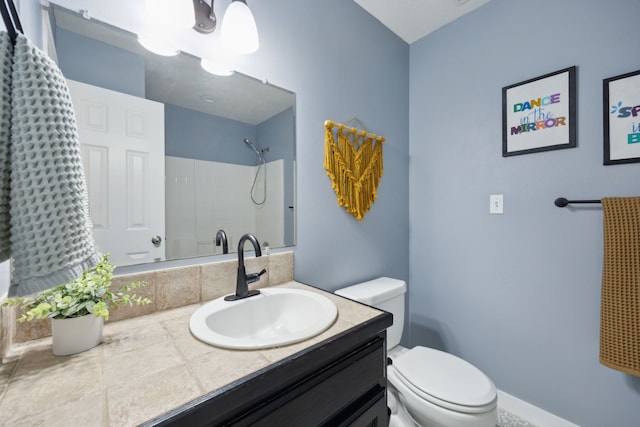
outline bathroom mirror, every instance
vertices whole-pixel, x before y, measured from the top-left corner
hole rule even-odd
[[[230,76],[218,76],[207,72],[200,65],[200,59],[184,53],[169,57],[153,54],[139,45],[136,35],[94,19],[86,19],[79,13],[51,4],[48,9],[58,64],[69,83],[77,118],[89,191],[89,203],[96,241],[100,251],[111,253],[111,261],[120,266],[192,257],[222,254],[223,246],[215,244],[216,232],[224,229],[229,252],[236,252],[239,238],[246,233],[253,233],[264,246],[275,248],[295,245],[295,93],[237,72]],[[124,135],[108,134],[115,127],[118,108],[122,109]],[[160,150],[159,154],[150,154],[138,144],[142,141],[150,142],[150,150]],[[116,142],[121,145],[122,158],[118,161],[113,146]],[[122,215],[124,219],[116,220],[114,215]]]

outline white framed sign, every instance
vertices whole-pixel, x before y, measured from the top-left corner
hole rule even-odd
[[[576,147],[576,103],[575,99],[576,85],[575,80],[576,66],[568,68],[502,88],[503,114],[503,157],[559,149]]]
[[[610,165],[624,163],[640,162],[640,70],[633,72],[613,77],[603,80],[604,152],[604,165]]]

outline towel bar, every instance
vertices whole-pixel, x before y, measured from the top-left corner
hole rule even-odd
[[[568,205],[569,204],[600,204],[602,200],[568,200],[565,198],[557,198],[554,202],[555,206],[560,207],[564,207]]]

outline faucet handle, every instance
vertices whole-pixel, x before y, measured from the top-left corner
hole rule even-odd
[[[252,283],[258,281],[262,275],[266,273],[267,271],[266,269],[262,269],[259,273],[255,273],[249,274],[246,275],[246,282],[248,283]]]

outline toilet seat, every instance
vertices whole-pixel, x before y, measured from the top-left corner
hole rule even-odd
[[[405,352],[393,359],[393,363],[389,368],[393,370],[390,376],[390,380],[397,379],[412,392],[421,398],[441,407],[464,413],[480,413],[489,411],[497,405],[497,394],[495,386],[485,374],[469,363],[451,354],[426,347],[417,346]]]

